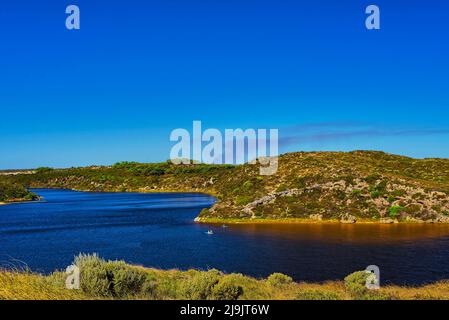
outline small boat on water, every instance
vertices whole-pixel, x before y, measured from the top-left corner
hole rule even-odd
[[[206,234],[211,235],[215,233],[213,231],[209,229],[206,233]]]
[[[224,224],[223,223],[222,228],[228,228],[228,226]]]

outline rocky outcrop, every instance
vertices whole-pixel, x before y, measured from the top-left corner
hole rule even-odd
[[[406,216],[405,218],[405,222],[416,223],[422,223],[425,222],[421,219],[413,218],[415,217]]]
[[[357,219],[356,217],[349,214],[343,214],[340,219],[340,223],[345,224],[352,224],[356,223]]]
[[[309,216],[309,219],[317,221],[322,221],[323,219],[323,215],[321,214],[313,214]]]
[[[265,205],[270,203],[277,199],[277,198],[282,197],[291,196],[299,194],[301,192],[297,189],[293,189],[291,190],[287,190],[274,193],[268,195],[258,199],[246,205],[242,210],[245,214],[251,216],[251,218],[255,218],[254,211],[253,211],[257,206],[261,205]]]
[[[379,223],[384,224],[390,224],[396,223],[400,222],[396,219],[386,218],[381,218],[379,221]]]
[[[444,223],[449,223],[449,216],[447,216],[439,215],[435,220],[437,221],[435,222]]]

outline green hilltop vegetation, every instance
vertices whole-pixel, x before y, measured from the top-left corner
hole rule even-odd
[[[81,300],[90,299],[128,299],[173,300],[183,299],[194,300],[372,300],[449,299],[449,281],[442,281],[419,287],[382,286],[376,290],[370,290],[366,288],[368,273],[361,271],[350,274],[342,281],[331,281],[323,283],[295,283],[290,276],[279,273],[275,273],[264,279],[257,279],[239,274],[226,274],[214,269],[205,271],[195,270],[161,270],[129,265],[122,261],[107,261],[95,255],[78,255],[73,263],[80,269],[80,288],[71,290],[66,288],[67,273],[58,271],[46,276],[27,271],[0,271],[0,299],[40,300],[77,299]]]
[[[288,153],[280,156],[278,172],[271,176],[260,176],[258,165],[209,165],[203,164],[175,165],[168,162],[146,164],[131,162],[123,162],[110,166],[98,166],[64,169],[39,168],[35,173],[0,177],[1,180],[34,188],[63,188],[87,191],[136,192],[200,192],[214,195],[218,200],[212,207],[201,212],[197,220],[210,222],[279,221],[306,221],[333,220],[350,223],[357,221],[376,221],[391,223],[399,221],[410,222],[449,222],[449,159],[416,159],[372,151],[355,151],[351,152],[304,152]]]

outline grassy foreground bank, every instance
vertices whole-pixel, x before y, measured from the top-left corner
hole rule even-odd
[[[206,271],[190,270],[186,271],[174,270],[158,270],[129,265],[122,261],[106,261],[94,255],[79,255],[74,262],[81,270],[80,290],[70,290],[65,288],[65,282],[67,275],[63,272],[56,272],[47,276],[26,272],[20,272],[0,271],[0,299],[20,299],[24,300],[33,299],[41,300],[78,299],[140,299],[163,300],[183,299],[204,300],[244,300],[248,299],[289,300],[358,300],[362,299],[379,300],[422,299],[449,299],[449,280],[419,287],[384,286],[377,290],[367,290],[365,285],[368,274],[363,271],[356,272],[348,276],[344,280],[321,283],[295,283],[289,276],[278,273],[273,274],[265,279],[257,279],[239,274],[226,274],[214,269]]]

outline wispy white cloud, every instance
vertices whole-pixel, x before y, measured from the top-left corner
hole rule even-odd
[[[399,128],[395,128],[384,126],[374,125],[352,122],[326,122],[322,123],[313,123],[288,127],[280,130],[280,139],[279,143],[280,147],[304,144],[309,143],[316,143],[331,142],[353,138],[364,138],[395,136],[406,137],[415,136],[444,135],[449,134],[449,128],[409,128],[405,127]]]

